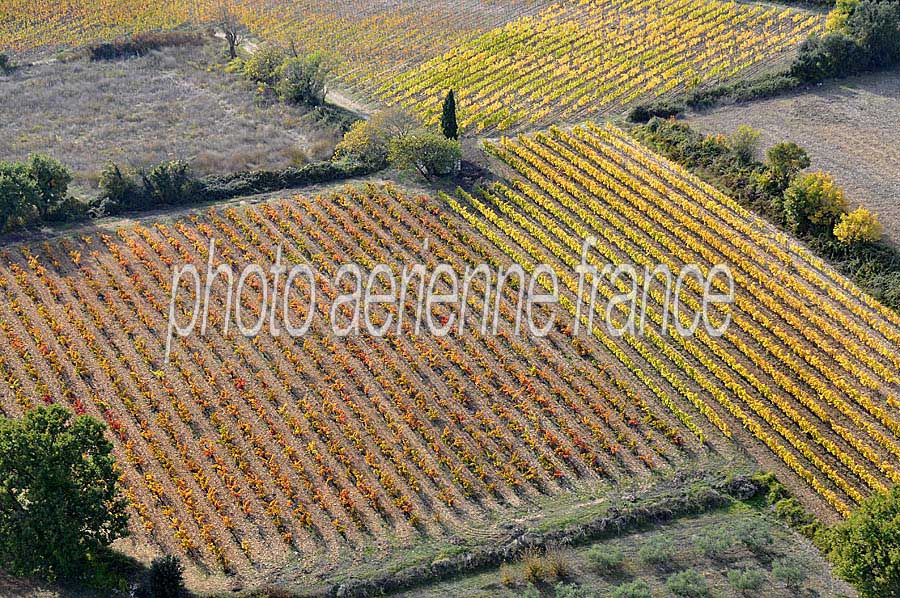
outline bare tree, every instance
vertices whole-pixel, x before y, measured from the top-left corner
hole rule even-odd
[[[245,39],[245,30],[237,16],[230,8],[228,4],[223,2],[221,6],[220,24],[229,47],[229,57],[234,60],[237,56],[237,50],[240,45]]]
[[[407,135],[422,125],[417,121],[418,120],[402,107],[392,107],[380,111],[371,116],[370,122],[378,129],[384,131],[388,138],[399,138]]]

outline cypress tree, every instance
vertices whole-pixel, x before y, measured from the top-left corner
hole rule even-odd
[[[453,90],[450,89],[444,101],[442,113],[441,124],[442,133],[447,139],[458,139],[458,127],[456,113],[456,104]]]

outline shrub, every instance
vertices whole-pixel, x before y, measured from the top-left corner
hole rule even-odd
[[[533,584],[529,583],[524,590],[520,593],[521,598],[542,598],[542,592],[536,587]]]
[[[770,506],[782,499],[790,496],[786,488],[777,478],[774,473],[770,472],[755,474],[752,479],[762,487],[766,492],[766,501]]]
[[[183,568],[178,558],[170,554],[153,560],[142,592],[143,598],[180,598],[187,595],[183,579]]]
[[[522,575],[524,580],[529,583],[537,583],[543,581],[545,576],[544,563],[540,555],[535,551],[529,551],[522,557]]]
[[[753,161],[757,143],[761,132],[742,124],[728,139],[728,146],[731,151],[738,159],[745,164],[749,164]]]
[[[896,596],[900,583],[900,486],[894,486],[889,492],[876,494],[864,501],[848,519],[836,525],[829,534],[829,556],[838,574],[856,587],[861,598]]]
[[[389,143],[388,159],[391,164],[401,170],[416,171],[426,178],[431,178],[450,174],[457,169],[461,158],[461,147],[459,141],[448,139],[438,134],[428,131],[420,130],[401,137],[392,139]]]
[[[612,598],[651,598],[652,594],[648,585],[645,581],[641,580],[623,584],[617,587],[612,593]]]
[[[721,101],[726,100],[736,102],[747,101],[775,96],[785,91],[794,89],[799,86],[802,82],[788,71],[782,72],[765,73],[759,76],[709,88],[697,89],[686,97],[685,104],[693,109],[701,109],[710,107]]]
[[[741,570],[730,570],[727,575],[729,583],[735,590],[742,592],[753,592],[759,590],[765,582],[764,574],[761,570],[753,568],[749,568]]]
[[[14,68],[10,59],[8,55],[4,53],[0,52],[0,74],[8,74],[12,72]]]
[[[572,572],[568,553],[558,548],[552,548],[541,554],[534,550],[527,551],[522,559],[522,574],[525,581],[531,583],[547,581],[563,580],[571,576]]]
[[[826,29],[829,31],[845,31],[848,19],[850,15],[859,3],[859,0],[837,0],[832,9],[827,16],[826,21]]]
[[[178,205],[195,200],[199,189],[196,180],[192,177],[189,164],[179,160],[174,160],[161,163],[148,172],[142,175],[142,180],[144,195],[151,206],[160,205]]]
[[[790,527],[798,531],[808,538],[814,539],[823,525],[812,515],[795,499],[789,497],[777,501],[774,506],[776,515]]]
[[[278,83],[278,69],[285,60],[287,54],[285,49],[276,45],[266,45],[261,47],[247,59],[243,63],[243,68],[245,76],[252,81],[273,87]]]
[[[841,188],[837,185],[831,175],[823,172],[816,172],[796,177],[784,192],[783,209],[786,221],[793,231],[797,233],[815,232],[819,234],[832,231],[835,224],[849,206]]]
[[[834,229],[834,236],[842,243],[849,246],[866,243],[873,243],[880,240],[883,230],[877,216],[865,208],[861,207],[847,214],[841,214],[840,220]]]
[[[373,166],[382,167],[386,165],[388,153],[388,141],[386,135],[372,123],[368,121],[359,121],[354,123],[334,149],[334,160],[344,160]]]
[[[516,582],[516,575],[512,567],[505,563],[500,567],[500,582],[503,586],[510,587],[514,586]]]
[[[90,217],[92,205],[90,202],[81,200],[71,196],[66,196],[63,200],[54,206],[47,214],[44,219],[47,222],[63,223],[68,222],[74,222],[84,220]]]
[[[787,587],[795,591],[799,589],[808,577],[807,569],[795,560],[790,558],[776,559],[772,564],[772,574],[775,579],[785,583]]]
[[[734,528],[736,540],[745,546],[747,549],[756,554],[761,553],[768,549],[772,545],[773,540],[767,523],[755,518],[740,521]]]
[[[126,502],[119,493],[118,475],[112,454],[112,445],[105,437],[103,424],[88,416],[74,416],[66,409],[54,405],[49,407],[40,406],[29,411],[20,419],[0,418],[0,513],[0,561],[5,570],[17,575],[39,575],[49,579],[62,578],[66,579],[85,578],[89,573],[87,565],[96,560],[113,541],[127,534]]]
[[[707,533],[699,537],[695,542],[695,548],[705,556],[715,560],[724,560],[727,556],[728,551],[734,546],[734,536],[727,530],[718,529],[711,533]]]
[[[624,556],[621,550],[615,547],[602,545],[595,545],[588,550],[586,554],[586,558],[590,567],[599,574],[610,574],[620,570],[624,561]]]
[[[705,578],[692,568],[672,575],[666,581],[666,588],[674,595],[685,598],[703,598],[711,595]]]
[[[589,598],[593,595],[589,591],[574,584],[566,584],[559,582],[554,587],[554,598]]]
[[[543,560],[543,566],[546,578],[553,580],[559,580],[569,578],[572,574],[571,557],[570,553],[563,549],[559,548],[551,548],[546,551]]]
[[[629,121],[637,123],[646,123],[652,118],[656,117],[663,118],[668,118],[676,116],[684,110],[685,106],[681,103],[665,102],[661,102],[653,104],[638,105],[631,109],[627,117]]]
[[[316,106],[322,105],[325,100],[327,79],[329,74],[329,70],[323,53],[313,53],[305,56],[290,57],[284,60],[276,71],[277,82],[275,86],[281,100],[288,103]]]
[[[277,171],[252,171],[235,173],[227,175],[207,177],[200,181],[197,198],[206,201],[220,201],[240,196],[269,192],[304,185],[328,182],[372,173],[376,170],[372,166],[339,162],[326,161],[308,164],[300,168],[289,168]]]
[[[642,545],[638,552],[638,557],[643,564],[663,568],[670,566],[675,557],[675,550],[673,542],[667,538],[657,536],[649,540]]]

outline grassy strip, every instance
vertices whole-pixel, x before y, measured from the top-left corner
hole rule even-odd
[[[694,483],[685,483],[675,491],[651,498],[639,504],[621,507],[613,506],[603,515],[584,523],[576,523],[560,529],[544,531],[524,530],[502,544],[482,547],[453,556],[370,579],[352,579],[331,586],[310,595],[321,596],[357,597],[387,594],[402,591],[454,577],[496,567],[519,558],[526,552],[545,550],[549,547],[585,544],[687,516],[695,515],[724,507],[736,501],[754,500],[769,490],[765,480],[759,476],[751,477],[741,475],[731,478],[720,478],[715,481],[701,480]],[[270,592],[251,594],[252,598],[267,598]]]

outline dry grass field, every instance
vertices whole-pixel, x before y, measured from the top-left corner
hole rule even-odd
[[[144,57],[125,60],[91,62],[84,59],[39,64],[16,70],[12,75],[0,78],[0,105],[17,107],[0,121],[0,158],[7,160],[22,160],[32,153],[47,153],[72,168],[75,183],[83,192],[94,193],[99,173],[109,160],[135,169],[148,168],[164,160],[181,159],[189,161],[198,175],[227,173],[251,169],[276,169],[329,158],[342,133],[340,127],[315,111],[263,98],[239,75],[222,72],[222,45],[212,43],[202,48],[169,48]]]

